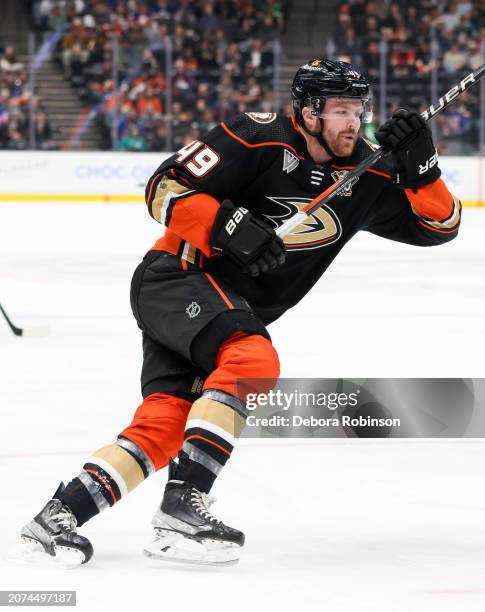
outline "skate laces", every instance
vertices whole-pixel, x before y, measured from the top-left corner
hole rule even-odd
[[[191,504],[197,513],[207,520],[218,524],[222,522],[215,518],[210,511],[210,507],[216,500],[216,498],[193,488],[191,491]]]
[[[61,506],[57,511],[50,515],[50,517],[61,529],[74,532],[76,531],[77,521],[75,517],[69,509],[65,506]]]

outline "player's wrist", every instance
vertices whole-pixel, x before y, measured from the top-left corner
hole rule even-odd
[[[396,170],[392,178],[394,183],[401,189],[412,189],[416,190],[436,182],[441,176],[441,169],[437,166],[434,167],[422,175],[417,175],[414,173],[410,177],[406,172],[406,170]]]

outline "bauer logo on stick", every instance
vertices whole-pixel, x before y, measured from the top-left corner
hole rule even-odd
[[[458,84],[441,97],[436,105],[431,104],[428,109],[421,113],[421,116],[426,120],[438,113],[455,98],[463,92],[468,86],[476,81],[474,73],[471,73]]]

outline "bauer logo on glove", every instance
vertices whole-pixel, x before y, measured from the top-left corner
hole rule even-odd
[[[435,153],[429,160],[428,159],[424,165],[419,164],[419,175],[424,174],[429,171],[428,170],[438,164],[438,156],[436,151]]]
[[[237,207],[232,216],[229,220],[225,227],[225,229],[228,235],[232,235],[237,226],[243,219],[245,215],[250,214],[248,210],[242,207]]]
[[[231,201],[226,199],[221,204],[213,225],[209,241],[212,248],[216,251],[229,257],[249,275],[255,277],[275,269],[284,263],[286,258],[286,250],[283,242],[268,225],[251,214],[246,208],[234,206]]]

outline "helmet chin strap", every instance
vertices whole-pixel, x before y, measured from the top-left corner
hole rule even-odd
[[[319,120],[320,130],[315,132],[310,131],[305,125],[305,122],[303,121],[301,126],[308,135],[315,137],[318,142],[327,153],[329,155],[333,158],[338,157],[332,150],[327,142],[323,136],[323,119],[319,117],[318,120]]]

